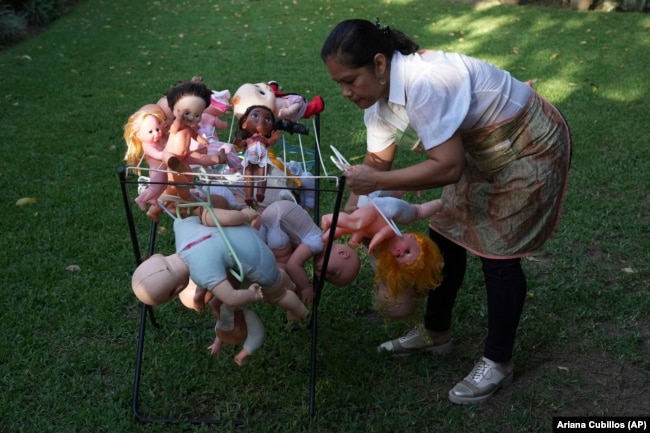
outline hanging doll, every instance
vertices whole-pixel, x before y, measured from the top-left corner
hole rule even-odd
[[[243,167],[240,158],[234,150],[232,144],[220,140],[216,130],[222,130],[228,128],[228,123],[219,118],[228,110],[230,97],[230,93],[228,90],[216,91],[211,92],[210,105],[203,111],[199,125],[198,133],[208,141],[207,154],[217,155],[223,150],[230,173],[236,173],[241,171]]]
[[[250,178],[246,178],[244,187],[245,195],[245,200],[248,205],[253,205],[256,200],[259,204],[265,200],[266,181],[264,178],[269,160],[268,148],[274,145],[281,135],[275,129],[275,118],[274,113],[275,97],[271,90],[266,85],[252,84],[244,84],[237,91],[232,100],[235,115],[239,118],[238,129],[239,136],[235,141],[236,147],[245,149],[243,166],[245,176],[259,176],[263,179],[258,181],[255,201],[253,197],[254,181]]]
[[[211,166],[226,162],[226,157],[223,149],[218,155],[211,155],[207,153],[208,141],[198,133],[198,128],[203,112],[210,104],[211,91],[205,85],[200,77],[195,77],[190,81],[177,82],[166,95],[167,103],[174,117],[169,129],[169,137],[165,148],[163,161],[172,169],[179,172],[190,172],[189,166],[194,164],[205,166]],[[195,150],[191,149],[192,139],[205,147]]]
[[[306,119],[318,114],[324,110],[324,102],[321,96],[315,96],[311,101],[307,102],[303,96],[295,93],[286,93],[280,90],[278,82],[270,81],[268,84],[274,93],[276,98],[276,117],[287,120],[295,123],[301,119]]]
[[[245,308],[234,308],[222,302],[219,302],[214,306],[219,309],[219,317],[216,323],[215,328],[216,336],[214,342],[207,348],[212,355],[217,355],[221,352],[222,344],[235,345],[243,344],[241,351],[235,356],[234,360],[237,365],[242,366],[246,358],[262,346],[265,334],[265,328],[258,315],[252,310]]]
[[[266,207],[261,215],[261,224],[260,231],[267,244],[275,256],[278,266],[286,271],[295,284],[303,302],[307,304],[312,302],[314,295],[313,286],[305,270],[305,266],[309,259],[313,259],[314,274],[320,276],[325,256],[325,248],[322,238],[322,231],[313,221],[310,215],[298,204],[289,200],[279,200]],[[326,281],[338,286],[346,286],[352,283],[358,274],[360,267],[360,261],[357,253],[346,245],[334,244],[331,249],[326,273],[324,277]]]
[[[264,299],[266,303],[277,304],[289,312],[292,318],[299,319],[306,317],[307,309],[294,292],[295,286],[286,273],[278,268],[273,254],[261,238],[257,230],[247,224],[217,227],[208,227],[202,224],[198,216],[175,219],[173,223],[177,253],[167,256],[155,253],[137,267],[132,277],[132,289],[139,300],[148,305],[159,305],[178,295],[188,284],[190,277],[197,287],[204,288],[211,292],[214,296],[210,303],[221,301],[233,307],[239,307]],[[239,283],[228,270],[238,268],[233,253],[240,259],[244,276],[243,287],[250,285],[247,290],[234,290]],[[214,208],[213,211],[219,220],[223,218],[220,214],[224,211],[228,213],[237,212],[243,215],[243,221],[257,215],[247,210],[237,211]]]
[[[372,253],[375,246],[398,235],[385,218],[393,220],[396,224],[407,224],[431,216],[442,209],[442,203],[439,199],[420,204],[412,204],[398,198],[387,196],[380,197],[360,198],[360,206],[353,213],[340,213],[338,219],[335,232],[335,239],[347,234],[351,235],[348,244],[353,248],[357,248],[363,239],[370,239],[368,250]],[[329,230],[332,220],[332,213],[322,216],[321,227],[324,231],[323,240],[327,240],[329,236]],[[367,200],[365,206],[363,200]]]
[[[428,290],[434,289],[440,284],[442,276],[443,258],[436,244],[428,237],[421,234],[408,232],[398,235],[388,221],[400,224],[408,224],[420,219],[428,217],[441,210],[443,206],[441,200],[434,200],[421,204],[412,204],[394,197],[360,197],[359,202],[360,207],[350,214],[340,212],[333,237],[338,238],[346,234],[351,234],[348,244],[355,249],[365,240],[370,239],[368,249],[376,260],[375,269],[375,281],[378,289],[376,299],[379,310],[394,318],[406,316],[413,310],[415,301],[424,297]],[[332,221],[332,214],[322,216],[321,226],[324,231],[323,240],[327,241]]]
[[[144,106],[130,116],[124,127],[124,136],[127,146],[125,160],[129,166],[137,166],[143,156],[149,168],[149,179],[150,183],[147,187],[135,200],[136,204],[144,211],[148,202],[153,207],[149,210],[152,214],[157,212],[154,208],[158,207],[156,201],[166,188],[167,175],[165,171],[167,167],[163,160],[163,153],[167,139],[162,127],[166,117],[162,108],[155,104],[149,104]]]

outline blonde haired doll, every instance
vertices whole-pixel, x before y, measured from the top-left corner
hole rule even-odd
[[[163,152],[166,145],[166,136],[162,126],[166,119],[164,111],[157,104],[147,104],[131,115],[124,127],[124,137],[127,147],[127,151],[124,158],[129,166],[138,166],[143,157],[151,170],[149,174],[151,184],[134,200],[141,210],[146,210],[146,204],[149,203],[157,207],[156,201],[166,188],[167,175],[164,171],[167,167],[163,160]]]

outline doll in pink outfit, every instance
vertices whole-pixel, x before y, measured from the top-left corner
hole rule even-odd
[[[301,119],[306,119],[318,114],[324,110],[324,102],[321,96],[316,96],[309,102],[301,95],[294,93],[286,93],[280,90],[279,84],[271,80],[268,84],[275,94],[276,100],[276,113],[277,117],[293,122],[297,122]]]
[[[223,148],[226,158],[226,162],[231,173],[240,172],[243,168],[241,160],[233,148],[232,144],[221,141],[216,131],[228,128],[228,123],[219,118],[228,110],[228,102],[230,98],[230,93],[227,89],[222,91],[212,91],[210,100],[210,104],[203,112],[199,126],[199,134],[209,142],[207,152],[209,154],[218,154]]]

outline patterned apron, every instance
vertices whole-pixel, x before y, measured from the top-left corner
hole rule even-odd
[[[559,219],[567,185],[571,154],[571,140],[569,128],[560,112],[551,104],[534,92],[525,108],[518,114],[499,124],[460,133],[466,152],[466,165],[461,178],[457,183],[444,187],[441,196],[445,206],[443,210],[433,216],[429,225],[433,230],[480,256],[491,258],[511,258],[525,256],[540,248],[555,230]]]

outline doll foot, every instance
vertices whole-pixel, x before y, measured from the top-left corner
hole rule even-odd
[[[307,108],[303,117],[306,119],[318,114],[319,114],[324,110],[325,106],[324,102],[321,96],[317,96],[307,104]]]
[[[256,199],[258,203],[262,203],[265,199],[265,194],[256,194]]]
[[[139,195],[134,201],[142,211],[146,211],[146,203],[144,200],[143,201]]]
[[[249,353],[246,349],[243,349],[242,351],[235,356],[234,360],[237,365],[241,367],[243,364],[245,359],[248,357]]]
[[[167,161],[167,166],[174,171],[180,172],[181,171],[182,163],[177,157],[171,156]]]
[[[249,207],[253,207],[255,203],[255,200],[252,198],[245,198],[245,202]]]
[[[160,214],[162,213],[162,209],[160,206],[156,205],[152,205],[149,209],[146,214],[147,217],[156,223],[160,221]]]

